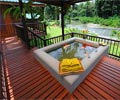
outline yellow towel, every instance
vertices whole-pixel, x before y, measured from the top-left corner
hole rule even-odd
[[[79,65],[80,63],[80,61],[76,58],[72,58],[71,61],[72,63],[70,64],[75,65]]]
[[[59,72],[61,75],[65,75],[71,73],[81,72],[84,71],[83,67],[80,61],[76,58],[71,58],[73,59],[63,59],[59,66]]]
[[[71,65],[71,60],[69,59],[63,59],[61,65],[61,66],[70,65]]]

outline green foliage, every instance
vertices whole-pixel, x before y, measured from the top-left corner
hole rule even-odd
[[[76,33],[79,33],[81,31],[79,29],[75,28],[65,28],[65,33],[74,33],[72,32]]]
[[[116,30],[112,30],[112,32],[111,36],[118,37],[116,38],[120,39],[120,31]]]
[[[95,9],[94,3],[92,3],[88,1],[85,3],[80,3],[79,5],[77,4],[75,5],[74,10],[73,9],[71,13],[72,17],[73,18],[77,16],[87,16],[87,17],[95,15],[94,14],[94,7]]]
[[[95,33],[88,33],[92,36],[99,36]]]
[[[78,17],[86,17],[84,16],[89,17],[98,16],[102,18],[107,18],[116,16],[120,16],[120,0],[96,0],[94,4],[94,2],[90,2],[88,1],[84,3],[76,4],[75,3],[74,8],[71,12],[70,10],[71,16],[71,18],[75,20],[78,20]],[[107,22],[109,21],[105,22],[106,26],[107,25],[110,23],[111,25],[111,22]],[[86,21],[82,21],[85,23],[86,23]],[[96,23],[98,23],[97,21]]]
[[[52,26],[59,26],[59,20],[52,20],[49,22],[48,20],[49,25]]]
[[[116,17],[116,16],[108,18],[109,19],[106,19],[95,16],[96,17],[79,17],[79,19],[80,23],[84,24],[89,23],[101,24],[101,25],[113,27],[120,27],[120,17]]]
[[[20,7],[19,6],[13,5],[12,5],[5,10],[4,15],[5,16],[8,14],[10,14],[17,19],[21,17],[21,15],[23,16],[26,17],[26,13],[30,13],[32,18],[32,19],[36,19],[34,18],[38,15],[40,15],[40,19],[44,20],[43,19],[43,14],[44,16],[43,11],[44,10],[40,7],[35,6],[37,7],[35,7],[31,6],[33,2],[32,0],[28,0],[30,1],[26,3],[23,3],[23,10],[22,15],[20,9]]]
[[[21,15],[20,14],[20,10],[19,6],[16,6],[12,5],[12,6],[6,9],[4,13],[4,17],[8,14],[12,14],[12,16],[14,16],[17,20]]]
[[[120,13],[120,0],[96,0],[95,4],[96,8],[96,14],[101,17],[106,18],[107,18],[111,16],[115,16],[115,15],[119,16],[120,15],[119,11]]]
[[[80,19],[79,19],[82,24],[85,24],[89,22],[89,18],[85,17],[82,18],[81,16]]]
[[[51,5],[46,5],[44,9],[45,17],[46,20],[57,20],[59,15],[60,9],[59,7]]]
[[[57,26],[48,26],[47,29],[47,34],[46,38],[48,38],[58,36],[62,34],[61,27]],[[65,28],[64,31],[65,29],[65,34],[72,33],[72,32],[76,33],[80,33],[80,30],[76,28]]]
[[[47,36],[46,37],[48,38],[61,35],[62,31],[61,32],[61,27],[55,26],[51,26],[47,27]]]

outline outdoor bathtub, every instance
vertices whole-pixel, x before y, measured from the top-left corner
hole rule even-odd
[[[61,42],[47,46],[43,48],[35,50],[34,53],[35,58],[42,64],[44,68],[45,68],[50,72],[52,76],[56,78],[56,80],[57,80],[71,93],[75,90],[78,85],[84,80],[91,71],[97,64],[103,56],[108,54],[108,46],[99,46],[99,44],[91,41],[85,40],[80,38],[74,37],[75,38],[71,38],[67,40],[65,40]],[[89,54],[89,57],[84,57],[81,61],[82,64],[84,68],[84,72],[77,74],[70,75],[64,76],[59,75],[59,65],[60,61],[59,61],[47,53],[48,52],[56,49],[59,48],[65,44],[68,44],[74,42],[74,41],[77,42],[93,45],[91,46],[96,47],[96,50],[95,50]]]

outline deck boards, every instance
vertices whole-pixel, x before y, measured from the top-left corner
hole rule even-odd
[[[6,67],[6,71],[9,89],[10,99],[19,99],[23,100],[30,99],[30,100],[37,99],[59,99],[57,100],[64,99],[72,99],[70,100],[77,99],[91,99],[93,100],[98,99],[102,100],[107,99],[111,100],[116,99],[120,99],[120,62],[108,57],[103,57],[101,60],[87,77],[76,89],[72,94],[71,94],[45,69],[44,68],[34,57],[32,53],[32,50],[28,50],[23,44],[22,42],[15,37],[11,37],[11,38],[5,40],[3,49],[4,51],[5,63]]]

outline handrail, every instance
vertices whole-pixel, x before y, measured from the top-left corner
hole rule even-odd
[[[119,51],[120,47],[120,40],[119,40],[108,38],[97,36],[92,36],[88,34],[74,33],[68,33],[70,34],[66,34],[65,33],[64,38],[67,39],[71,37],[79,37],[89,40],[96,42],[102,42],[106,43],[109,47],[109,52],[108,50],[109,55],[119,58],[120,58],[120,49]],[[50,38],[44,39],[46,38],[43,38],[33,31],[31,26],[29,28],[29,24],[31,25],[31,24],[35,25],[33,24],[38,24],[40,23],[28,23],[28,28],[27,32],[28,30],[29,43],[31,47],[37,47],[39,48],[49,45],[62,41],[62,35]],[[21,38],[23,38],[23,41],[25,39],[23,35],[21,35]],[[37,26],[39,25],[33,27],[33,28],[35,27],[39,27]]]
[[[44,41],[46,39],[41,38],[38,34],[36,34],[32,31],[28,29],[28,32],[30,32],[37,37]]]
[[[34,47],[35,46],[39,48],[42,47],[46,46],[46,39],[45,38],[41,38],[38,34],[36,34],[32,31],[28,29],[27,32],[28,30],[29,42],[31,43],[29,43],[31,47]]]
[[[42,35],[46,35],[47,34],[46,27],[47,25],[43,23],[37,22],[32,22],[34,23],[27,22],[29,23],[26,23],[28,29],[42,34]]]
[[[63,35],[58,35],[60,36],[50,37],[52,38],[50,38],[45,39],[48,40],[60,37]],[[64,36],[71,35],[69,34],[65,34]]]
[[[89,40],[96,42],[103,42],[107,45],[109,46],[109,52],[108,50],[109,55],[113,56],[114,57],[118,57],[116,58],[120,59],[120,40],[118,40],[107,38],[102,37],[98,36],[92,36],[87,34],[87,35],[82,34],[78,33],[74,33],[74,36],[83,38]]]
[[[118,42],[120,42],[120,40],[113,39],[100,36],[94,36],[87,34],[75,33],[72,34],[79,34],[83,36],[90,36],[91,37],[104,39],[111,40]]]
[[[109,55],[114,56],[112,57],[117,57],[119,60],[120,56],[120,50],[119,52],[120,46],[120,40],[111,39],[98,36],[85,35],[80,33],[68,33],[70,34],[66,34],[64,35],[65,39],[67,39],[71,37],[78,37],[82,38],[96,42],[103,42],[107,45],[109,46],[109,52],[108,50]],[[62,42],[62,35],[50,38],[46,39],[43,39],[35,34],[34,33],[32,34],[36,35],[36,40],[37,42],[38,38],[42,41],[44,42],[42,44],[44,45],[40,46],[39,44],[40,42],[35,45],[40,48],[45,46],[60,42],[61,40]]]

